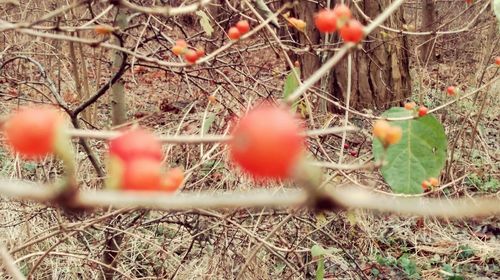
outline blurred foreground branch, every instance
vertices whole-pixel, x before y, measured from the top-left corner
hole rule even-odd
[[[317,200],[311,200],[308,193],[301,189],[263,189],[248,191],[237,191],[219,192],[207,191],[187,193],[170,194],[162,192],[126,192],[102,190],[95,191],[83,190],[76,193],[70,200],[58,201],[58,193],[50,187],[37,185],[24,181],[0,180],[0,194],[12,198],[22,200],[32,200],[44,203],[50,202],[76,208],[101,208],[108,207],[123,208],[134,207],[167,211],[171,210],[202,209],[226,209],[260,207],[297,207],[308,206],[314,208],[319,207],[334,210],[339,208],[358,208],[400,214],[454,218],[474,217],[500,214],[500,199],[483,197],[479,198],[445,199],[414,197],[402,197],[380,194],[353,186],[341,187],[335,187],[331,185],[319,195]]]

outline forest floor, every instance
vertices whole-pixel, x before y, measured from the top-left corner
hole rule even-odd
[[[116,270],[117,279],[234,279],[245,267],[240,279],[313,279],[324,269],[324,279],[500,279],[500,217],[452,220],[383,214],[362,210],[316,212],[305,209],[240,209],[233,211],[194,210],[175,212],[126,210],[99,221],[114,210],[102,210],[91,213],[67,213],[55,207],[0,198],[0,242],[17,249],[13,254],[24,274],[33,273],[35,279],[95,279],[100,272],[103,252],[112,238],[120,238]],[[228,62],[217,73],[219,78],[224,76],[236,84],[237,90],[226,84],[214,82],[209,70],[191,67],[182,72],[167,72],[160,69],[138,68],[140,62],[125,74],[124,79],[127,93],[130,123],[152,128],[157,134],[227,134],[233,118],[254,101],[264,97],[280,98],[286,69],[270,49],[259,50],[249,45],[238,46],[249,75],[239,75]],[[500,130],[499,99],[500,85],[497,81],[484,94],[461,101],[438,112],[435,116],[442,121],[448,136],[449,152],[455,144],[455,160],[449,173],[442,177],[449,187],[428,195],[444,199],[468,196],[500,196]],[[189,172],[183,191],[214,190],[243,190],[268,187],[258,185],[242,173],[233,170],[223,144],[206,144],[201,146],[179,145],[165,146],[166,166],[183,166]],[[441,88],[459,79],[464,90],[472,90],[467,84],[477,84],[478,74],[486,64],[476,52],[470,60],[457,63],[453,54],[443,52],[441,60],[423,69],[412,66],[414,96],[410,99],[417,100],[424,94],[425,103],[432,107],[446,101]],[[0,176],[4,178],[19,178],[42,182],[52,181],[61,171],[60,163],[50,157],[39,163],[14,158],[2,144],[0,148]],[[21,103],[29,101],[48,101],[35,91],[26,87],[12,92],[12,82],[3,81],[0,85],[0,114],[4,115]],[[380,175],[372,171],[337,172],[329,171],[327,175],[333,183],[341,184],[353,181],[367,183],[380,191],[391,192]],[[98,178],[85,153],[79,149],[77,153],[79,179],[82,188],[102,188],[102,178]],[[346,162],[359,163],[372,160],[371,139],[360,133],[347,139],[357,156],[344,155]],[[98,103],[95,117],[90,128],[110,129],[110,99],[106,95]],[[62,93],[68,103],[75,105],[80,101],[74,92],[68,65],[63,65]],[[318,124],[342,125],[343,116],[329,113],[315,114],[314,118]],[[329,136],[321,139],[327,153],[338,159],[340,138]],[[103,141],[91,141],[92,147],[104,163],[106,146]],[[353,120],[354,124],[369,132],[371,122],[367,120]],[[485,82],[499,72],[488,68],[484,77]],[[106,81],[110,74],[106,64],[101,73],[101,80]],[[322,257],[311,257],[311,251],[324,248]],[[295,187],[292,182],[271,184],[285,188]],[[34,67],[23,75],[39,77]],[[473,137],[472,128],[480,115],[477,131]],[[317,154],[315,143],[310,142],[310,150]],[[59,73],[51,71],[50,76],[57,80]],[[209,95],[215,95],[216,101],[209,101]],[[48,252],[39,265],[34,264]],[[90,79],[95,80],[97,75],[91,72]],[[246,76],[258,77],[258,83]],[[256,49],[261,56],[254,57]]]

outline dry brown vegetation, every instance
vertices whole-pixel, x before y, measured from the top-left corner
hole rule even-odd
[[[463,279],[500,279],[500,221],[498,216],[451,220],[431,217],[403,216],[358,209],[343,211],[315,211],[303,208],[163,211],[136,209],[104,209],[93,211],[72,211],[55,206],[0,197],[0,240],[24,276],[33,279],[315,279],[319,260],[310,254],[314,244],[330,250],[324,257],[325,279]],[[82,128],[108,130],[139,124],[163,135],[227,134],[235,116],[264,99],[282,100],[283,83],[289,70],[283,51],[299,59],[306,53],[314,53],[289,35],[294,32],[280,17],[279,44],[264,27],[249,39],[235,44],[206,63],[187,67],[170,50],[176,38],[186,38],[190,45],[205,48],[207,55],[229,43],[223,31],[240,18],[239,11],[253,19],[257,19],[242,1],[214,1],[201,9],[208,15],[215,30],[212,36],[205,34],[195,13],[169,17],[135,12],[121,8],[132,21],[119,33],[124,49],[167,63],[163,65],[128,54],[122,78],[126,95],[126,123],[112,125],[112,92],[106,89],[100,98],[80,114],[70,117]],[[66,107],[71,111],[108,84],[117,71],[113,61],[113,50],[105,46],[93,46],[85,40],[112,45],[112,39],[94,33],[94,23],[115,25],[116,8],[108,1],[75,1],[87,2],[27,28],[22,26],[70,4],[68,0],[23,1],[18,5],[0,1],[0,111],[2,115],[23,104],[42,103],[58,104],[41,71],[51,80]],[[492,67],[492,59],[500,54],[498,26],[487,0],[468,6],[462,1],[438,1],[435,6],[439,30],[459,30],[455,33],[430,36],[436,54],[432,61],[421,62],[419,53],[422,36],[408,34],[412,93],[408,100],[423,101],[432,109],[448,100],[442,90],[452,84],[465,91],[477,89],[498,77],[499,68]],[[500,192],[499,159],[499,128],[500,84],[498,79],[477,94],[446,107],[435,114],[445,126],[449,141],[449,160],[441,180],[447,185],[425,196],[447,199],[480,195],[498,198]],[[258,184],[234,168],[228,160],[225,146],[217,143],[199,145],[165,145],[166,166],[184,166],[188,177],[182,191],[239,190],[274,187],[294,188],[294,182]],[[349,165],[371,161],[371,119],[352,114],[348,122],[363,130],[348,135],[346,140],[358,156],[351,156],[341,148],[342,136],[328,134],[309,141],[309,149],[318,159],[337,162],[340,155]],[[60,176],[62,168],[58,160],[49,157],[40,162],[25,161],[13,155],[2,145],[0,149],[0,177],[47,183]],[[107,144],[103,141],[87,139],[87,145],[96,158],[97,168],[89,159],[88,151],[75,139],[78,178],[81,189],[101,189]],[[336,185],[359,183],[382,192],[391,193],[379,173],[372,170],[328,170],[325,177]],[[315,129],[343,125],[345,115],[319,109],[319,98],[312,96],[312,110],[305,112]],[[422,32],[420,1],[406,1],[403,5],[407,32]],[[75,38],[75,42],[30,34],[25,30],[46,34],[58,34]],[[132,1],[146,7],[154,2],[180,6],[182,1]],[[355,112],[378,115],[382,109],[365,108]],[[5,22],[20,23],[18,27],[2,30]],[[2,269],[0,279],[12,279],[7,270]],[[271,7],[277,12],[280,5],[275,2]],[[391,37],[398,33],[386,31]],[[407,99],[387,103],[402,103]],[[208,101],[213,94],[215,102]]]

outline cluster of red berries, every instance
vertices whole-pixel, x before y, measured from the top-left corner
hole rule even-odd
[[[414,102],[408,102],[410,103],[405,103],[404,106],[405,109],[414,111],[415,109],[417,112],[418,116],[422,117],[428,114],[428,108],[422,105],[423,106],[418,107],[417,111],[416,108],[416,103]]]
[[[388,147],[390,145],[396,144],[401,140],[402,136],[402,128],[398,126],[394,126],[390,124],[387,121],[383,120],[378,120],[374,123],[373,128],[373,136],[380,140],[384,147]]]
[[[172,48],[172,52],[176,55],[181,56],[179,55],[183,55],[185,60],[189,63],[194,64],[197,60],[205,55],[205,52],[203,48],[199,48],[193,49],[189,48],[189,47],[186,41],[182,39],[178,39],[180,40],[176,40],[175,44]]]
[[[331,33],[335,32],[339,30],[340,35],[345,42],[349,42],[358,43],[363,39],[364,35],[364,26],[357,20],[352,18],[352,13],[348,6],[342,4],[336,5],[334,9],[324,9],[318,12],[315,16],[315,25],[317,29],[321,32],[326,33]]]
[[[184,179],[184,174],[181,168],[174,168],[162,173],[162,159],[163,155],[160,141],[153,134],[141,129],[133,129],[125,132],[110,141],[109,158],[110,181],[114,187],[126,190],[154,190],[175,191],[180,187]],[[56,108],[47,106],[31,106],[21,108],[13,113],[4,123],[3,129],[7,142],[12,149],[23,157],[29,159],[39,159],[47,155],[56,154],[61,155],[63,148],[59,149],[63,141],[69,140],[64,132],[64,119],[62,115]]]
[[[237,22],[235,26],[231,27],[228,31],[228,37],[232,40],[238,40],[242,36],[248,32],[250,31],[250,25],[248,21],[246,20],[241,20]]]
[[[109,170],[111,180],[107,180],[110,187],[120,187],[124,190],[132,190],[139,191],[144,190],[173,192],[180,187],[184,179],[184,172],[179,168],[175,168],[171,169],[165,173],[162,170],[162,161],[163,155],[161,143],[158,138],[148,131],[139,128],[126,131],[109,142]]]
[[[422,184],[422,189],[425,191],[431,190],[433,187],[437,187],[440,184],[438,179],[433,177],[432,177],[428,179],[423,181]]]

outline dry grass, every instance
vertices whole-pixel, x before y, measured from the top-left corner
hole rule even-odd
[[[111,240],[121,240],[117,254],[115,279],[234,279],[246,265],[240,279],[314,279],[317,261],[311,257],[310,249],[314,244],[336,249],[325,257],[325,279],[357,279],[378,278],[393,279],[446,279],[446,266],[469,279],[494,279],[500,277],[500,220],[496,217],[474,220],[451,221],[428,218],[389,216],[363,211],[314,213],[303,209],[240,209],[236,211],[217,211],[195,210],[171,213],[133,209],[127,210],[106,209],[94,212],[67,212],[58,208],[0,198],[0,244],[5,243],[10,250],[20,270],[36,279],[99,279],[104,273],[103,256]],[[215,116],[208,132],[215,134],[226,134],[232,116],[243,110],[260,97],[280,97],[285,68],[260,36],[251,43],[238,46],[240,52],[232,50],[216,72],[189,68],[182,73],[177,69],[147,69],[145,73],[127,72],[125,77],[131,123],[147,126],[162,134],[200,134],[207,116]],[[454,180],[466,174],[470,175],[437,195],[444,197],[471,196],[479,192],[498,196],[498,161],[500,157],[498,115],[500,85],[496,83],[490,90],[488,96],[479,96],[477,102],[466,100],[447,109],[439,116],[445,125],[451,143],[456,145],[456,160],[448,181]],[[444,99],[435,90],[457,81],[463,87],[474,83],[488,62],[485,58],[494,42],[498,43],[498,34],[492,37],[490,32],[491,18],[481,22],[470,32],[439,38],[437,45],[441,60],[427,67],[413,66],[415,98],[426,92],[427,103],[438,104]],[[239,172],[231,170],[222,145],[189,146],[165,146],[167,166],[181,166],[190,171],[185,188],[192,191],[247,189],[256,187],[255,183]],[[71,104],[78,104],[66,43],[6,32],[1,39],[0,60],[17,55],[28,55],[44,64],[52,79],[59,82],[66,101]],[[47,90],[37,85],[22,85],[19,81],[40,81],[36,68],[29,64],[19,61],[0,71],[0,111],[3,115],[20,104],[32,102],[48,102]],[[58,177],[61,171],[60,163],[49,158],[39,163],[27,162],[11,156],[2,146],[0,153],[0,172],[2,177],[27,179],[47,183]],[[99,50],[84,47],[93,90],[110,78],[109,52],[104,52],[100,75],[96,66]],[[97,177],[83,150],[78,150],[78,175],[82,188],[101,188],[101,178]],[[349,162],[359,162],[370,159],[371,141],[361,133],[347,140],[353,143],[364,143],[358,146],[360,157],[348,157]],[[89,127],[110,128],[109,100],[105,96],[97,106],[97,118]],[[389,191],[378,174],[358,171],[348,174],[350,179],[375,185],[382,190]],[[475,140],[474,150],[470,150],[472,125],[476,119],[483,98],[489,98],[479,123],[480,136]],[[324,138],[323,146],[330,156],[337,157],[340,138]],[[26,8],[30,17],[38,17],[53,1],[42,1]],[[315,114],[316,123],[341,123],[342,116]],[[91,145],[103,163],[106,149],[105,142],[92,141]],[[2,18],[15,21],[23,16],[14,9],[0,12]],[[456,142],[454,137],[464,124],[461,120],[470,111],[474,112],[466,120],[465,134]],[[330,173],[333,182],[347,182],[346,174]],[[140,33],[141,28],[131,30],[130,45],[134,44]],[[370,121],[353,119],[354,124],[368,129]],[[142,47],[146,53],[159,47],[151,42]],[[488,68],[484,76],[485,81],[499,73]],[[207,96],[215,93],[218,101],[214,104],[209,103]],[[237,89],[224,82],[224,76],[233,82]],[[8,95],[11,88],[17,89],[18,96]],[[0,279],[9,279],[4,270],[0,272]],[[488,189],[484,186],[495,180],[497,184]],[[294,187],[292,183],[283,183],[282,188]],[[176,31],[168,34],[174,38],[180,34]],[[215,74],[219,82],[209,83]],[[250,258],[257,245],[262,247]],[[311,142],[311,150],[317,150],[316,144]],[[194,19],[181,17],[180,22]]]

